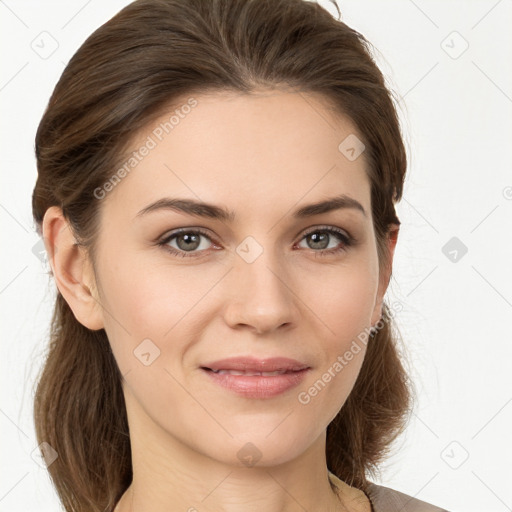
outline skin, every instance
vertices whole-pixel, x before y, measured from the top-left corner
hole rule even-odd
[[[194,96],[199,103],[101,202],[101,220],[94,271],[85,251],[74,243],[73,235],[59,208],[51,207],[44,216],[43,231],[55,281],[78,321],[92,330],[105,328],[122,375],[131,439],[134,479],[115,512],[214,511],[370,511],[370,504],[362,492],[343,483],[340,500],[330,488],[325,457],[326,429],[344,403],[354,385],[365,354],[364,347],[307,405],[298,402],[298,393],[309,389],[363,331],[375,325],[382,316],[382,303],[392,268],[380,272],[371,214],[370,187],[363,155],[351,162],[337,148],[342,140],[358,131],[348,118],[337,115],[315,94],[262,90],[250,96],[227,92]],[[271,399],[244,398],[214,384],[200,368],[202,363],[236,355],[252,355],[258,357],[287,356],[307,363],[312,369],[301,385]],[[166,196],[195,199],[221,205],[237,213],[233,224],[167,210],[154,212],[136,219],[137,211]],[[204,229],[210,234],[190,250],[201,257],[176,257],[157,245],[158,240],[181,227]],[[303,234],[310,228],[334,226],[355,237],[358,243],[337,253],[318,257],[321,248]],[[337,210],[300,220],[291,217],[293,209],[343,193],[361,202],[368,216],[353,209]],[[160,349],[160,355],[147,367],[132,353],[147,337]],[[264,249],[254,262],[248,264],[235,250],[248,235]],[[257,464],[247,467],[236,453],[250,441],[262,454]],[[135,138],[131,150],[138,149],[161,121],[170,119],[168,111]],[[327,249],[342,247],[344,242],[331,233]],[[390,238],[388,247],[392,259],[397,238]],[[175,238],[167,244],[187,253]]]

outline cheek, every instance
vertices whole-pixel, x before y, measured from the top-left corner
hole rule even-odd
[[[163,264],[149,265],[142,257],[124,258],[118,252],[111,260],[104,259],[101,272],[105,308],[109,313],[105,313],[105,327],[114,355],[131,397],[135,399],[131,407],[142,407],[150,417],[164,424],[170,407],[189,409],[189,414],[198,421],[206,420],[196,409],[189,396],[177,383],[183,380],[179,369],[182,362],[182,355],[186,353],[194,322],[194,315],[201,311],[199,301],[214,284],[213,277],[205,279],[184,267],[180,269]]]
[[[158,362],[162,365],[164,360],[179,360],[179,354],[186,350],[186,343],[176,343],[178,339],[193,339],[193,333],[201,323],[201,317],[207,318],[208,313],[204,309],[209,291],[219,282],[226,271],[224,267],[206,266],[191,267],[167,264],[163,262],[148,264],[151,258],[139,256],[126,257],[124,251],[112,252],[112,258],[103,258],[100,272],[102,284],[105,328],[118,363],[127,370],[138,363],[134,358],[134,353],[143,341],[149,339],[161,352]],[[147,342],[149,348],[153,347]]]
[[[369,266],[361,265],[336,270],[328,280],[324,276],[316,281],[317,287],[313,287],[313,281],[308,282],[301,297],[318,319],[317,324],[323,334],[318,337],[319,346],[317,351],[322,362],[310,379],[299,391],[298,401],[307,408],[315,410],[314,415],[328,423],[334,418],[352,390],[364,360],[378,283],[375,274],[369,271]]]
[[[371,317],[374,309],[378,284],[376,275],[368,264],[362,261],[357,265],[349,265],[337,268],[333,267],[329,271],[315,276],[309,276],[300,289],[300,299],[314,315],[317,321],[325,327],[322,332],[325,336],[327,346],[341,350],[346,342],[356,336],[371,324]]]

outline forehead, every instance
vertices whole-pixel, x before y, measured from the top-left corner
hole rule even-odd
[[[313,202],[327,195],[347,194],[361,202],[369,210],[369,182],[366,174],[364,152],[354,160],[348,159],[340,149],[340,144],[349,137],[362,138],[350,119],[333,110],[321,95],[311,93],[261,90],[251,95],[232,92],[219,92],[186,96],[163,111],[131,140],[124,164],[124,177],[107,196],[109,205],[138,211],[149,203],[167,195],[191,198],[228,205],[230,210],[251,213],[274,210],[278,207],[282,214],[287,206]]]

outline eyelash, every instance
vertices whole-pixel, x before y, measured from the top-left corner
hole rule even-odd
[[[319,256],[332,256],[344,251],[346,252],[351,247],[355,245],[356,240],[350,235],[332,226],[326,226],[324,227],[317,227],[305,232],[299,242],[311,234],[319,232],[326,233],[337,236],[342,242],[342,246],[334,249],[326,249],[318,251],[311,250]],[[190,228],[182,228],[173,232],[156,244],[168,252],[175,256],[182,257],[190,257],[194,258],[201,257],[201,254],[192,252],[188,253],[185,251],[177,250],[167,245],[171,240],[180,235],[185,234],[199,234],[207,238],[213,242],[208,233],[200,228],[188,229]]]

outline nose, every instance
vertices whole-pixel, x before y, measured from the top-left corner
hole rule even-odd
[[[228,325],[233,328],[247,327],[259,334],[269,333],[287,327],[296,326],[299,317],[298,300],[288,275],[272,256],[269,251],[263,251],[254,261],[248,262],[242,257],[236,256],[233,270],[230,273],[227,293],[228,297],[225,308],[225,320]]]

